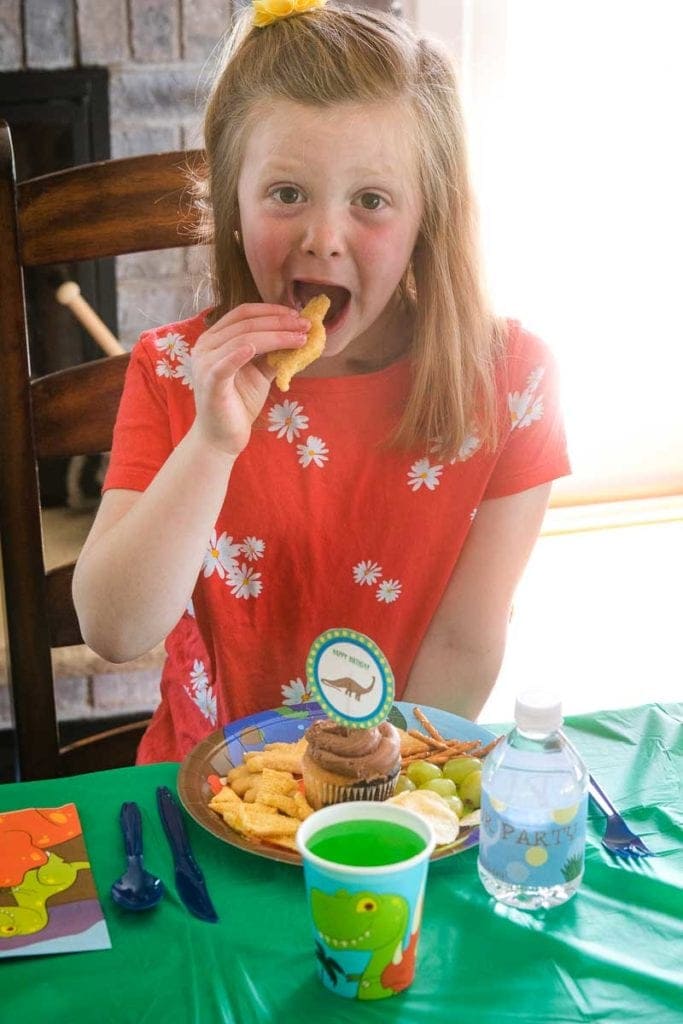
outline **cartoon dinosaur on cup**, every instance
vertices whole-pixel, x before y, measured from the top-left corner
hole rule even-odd
[[[321,682],[329,687],[343,691],[350,697],[354,696],[358,702],[361,696],[371,691],[374,686],[375,678],[373,675],[370,685],[364,688],[354,679],[347,677],[343,677],[339,679],[333,680],[321,678]]]
[[[21,884],[9,888],[16,902],[16,906],[0,906],[0,939],[32,934],[45,928],[48,922],[47,901],[53,896],[70,888],[75,882],[78,871],[90,867],[89,862],[67,862],[50,851],[46,863],[35,869],[27,871]]]
[[[311,909],[314,922],[324,943],[338,953],[365,951],[370,952],[370,958],[361,975],[346,975],[347,980],[359,982],[357,994],[359,999],[378,999],[392,996],[398,989],[384,983],[382,976],[390,965],[398,963],[403,959],[403,944],[409,924],[409,906],[405,898],[399,895],[367,892],[353,893],[343,890],[330,894],[314,888],[311,892]],[[412,979],[412,973],[405,983],[404,988]]]

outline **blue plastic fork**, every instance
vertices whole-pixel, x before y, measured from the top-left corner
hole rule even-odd
[[[641,838],[630,830],[623,818],[619,813],[593,777],[589,775],[589,794],[599,808],[606,816],[606,830],[601,843],[612,854],[627,859],[654,855]]]

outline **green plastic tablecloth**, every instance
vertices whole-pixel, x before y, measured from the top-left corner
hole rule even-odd
[[[327,991],[317,980],[301,869],[251,855],[221,842],[189,819],[189,834],[221,920],[216,926],[193,918],[176,897],[169,849],[156,811],[155,788],[162,783],[173,787],[179,766],[167,764],[0,787],[0,810],[76,802],[112,941],[112,950],[5,960],[0,964],[0,1021],[16,1024],[71,1024],[78,1021],[101,1024],[202,1024],[268,1022],[462,1022],[484,1024],[682,1023],[683,1011],[683,704],[666,704],[567,718],[567,732],[598,780],[658,856],[631,862],[617,861],[600,845],[603,819],[595,807],[590,810],[585,878],[577,896],[562,907],[531,914],[494,904],[478,882],[475,849],[431,864],[414,986],[397,996],[371,1004],[346,1000]],[[155,910],[142,914],[126,914],[111,902],[108,887],[124,866],[118,816],[122,800],[137,800],[142,810],[147,865],[166,879],[168,895]]]

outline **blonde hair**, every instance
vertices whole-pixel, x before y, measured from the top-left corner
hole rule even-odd
[[[260,299],[235,232],[239,222],[237,186],[251,115],[260,103],[278,97],[302,104],[331,107],[347,102],[359,103],[403,100],[412,115],[425,210],[412,260],[400,288],[403,297],[414,309],[413,368],[410,395],[392,442],[404,448],[429,445],[441,456],[456,456],[467,437],[473,434],[492,447],[498,436],[495,372],[505,327],[490,311],[481,282],[477,213],[468,170],[463,121],[454,69],[448,55],[434,42],[416,37],[401,19],[373,11],[328,7],[278,21],[263,29],[251,28],[251,8],[241,14],[220,58],[205,117],[206,178],[197,185],[205,210],[205,236],[213,242],[213,284],[218,316],[242,302]]]

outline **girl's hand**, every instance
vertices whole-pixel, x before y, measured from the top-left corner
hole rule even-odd
[[[299,348],[305,343],[310,321],[301,319],[296,310],[280,305],[260,303],[240,305],[227,313],[199,337],[192,352],[192,373],[196,411],[195,428],[206,443],[219,450],[235,457],[245,448],[249,440],[253,423],[263,407],[275,372],[263,357],[269,352],[284,348]]]

